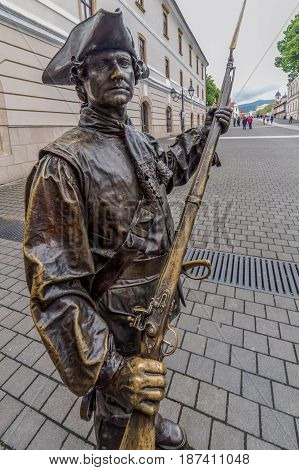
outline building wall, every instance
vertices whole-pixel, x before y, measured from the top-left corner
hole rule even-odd
[[[299,120],[299,75],[295,80],[288,85],[288,90],[287,111],[287,117],[289,118],[292,116],[294,120]]]
[[[41,79],[43,70],[65,41],[70,31],[82,18],[79,0],[1,0],[0,7],[0,184],[18,179],[26,176],[38,158],[38,151],[73,126],[77,125],[80,109],[77,95],[71,87],[53,87],[42,84]],[[137,128],[141,129],[141,117],[140,108],[143,101],[147,101],[150,111],[150,130],[156,137],[164,137],[169,134],[166,129],[166,109],[169,104],[172,108],[173,124],[172,134],[180,131],[180,103],[171,102],[170,90],[173,86],[179,90],[178,73],[180,68],[184,68],[185,85],[188,89],[190,77],[193,79],[193,85],[196,91],[196,79],[201,87],[205,87],[204,81],[197,77],[195,66],[195,55],[201,53],[201,60],[206,60],[194,41],[193,68],[188,67],[188,45],[192,38],[189,31],[183,28],[184,24],[178,21],[177,13],[169,7],[169,40],[162,41],[162,23],[157,23],[157,11],[162,14],[162,2],[158,0],[145,0],[146,12],[142,13],[133,0],[108,0],[104,6],[104,0],[94,0],[95,9],[102,7],[111,11],[121,6],[127,23],[131,28],[137,44],[138,33],[143,33],[147,40],[148,50],[148,61],[151,71],[150,79],[137,85],[135,95],[129,106],[129,113]],[[190,126],[191,111],[194,115],[194,125],[197,125],[197,114],[203,122],[205,108],[203,99],[186,102],[187,121],[186,126]],[[178,23],[184,32],[184,56],[176,62],[178,45],[176,44]],[[170,80],[166,80],[163,59],[167,53],[170,60]]]

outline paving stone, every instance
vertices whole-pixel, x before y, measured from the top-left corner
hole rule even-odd
[[[273,320],[277,322],[288,323],[289,323],[289,319],[288,317],[287,310],[279,308],[267,306],[266,309],[267,320]]]
[[[274,297],[273,295],[260,292],[255,292],[254,294],[255,298],[255,302],[271,306],[273,306],[275,305],[274,301]]]
[[[201,292],[197,290],[190,289],[188,294],[187,296],[187,300],[201,304],[205,304],[206,293],[205,292]]]
[[[276,409],[292,415],[299,418],[299,390],[282,384],[277,383],[273,383],[274,404]]]
[[[225,450],[225,449],[229,450],[233,449],[236,450],[240,450],[244,449],[244,433],[232,427],[214,420],[213,424],[212,433],[211,439],[210,450]]]
[[[170,388],[168,393],[168,397],[173,399],[179,402],[187,405],[193,407],[194,405],[198,387],[198,381],[190,377],[185,376],[177,373],[175,373],[172,380]],[[187,389],[188,393],[185,393]]]
[[[13,310],[10,310],[11,313],[7,316],[6,316],[4,320],[1,321],[1,326],[3,326],[9,329],[13,328],[14,326],[22,320],[24,319],[24,315],[20,313]]]
[[[68,434],[66,431],[59,426],[48,420],[43,424],[43,425],[28,447],[29,450],[60,450]]]
[[[213,283],[206,281],[202,281],[199,288],[202,291],[209,293],[215,294],[217,289],[217,285],[214,283]]]
[[[212,321],[202,319],[200,322],[198,329],[198,332],[200,335],[212,338],[219,340],[223,340],[223,336],[221,332],[221,330],[218,324]]]
[[[258,354],[258,374],[271,379],[275,380],[286,383],[286,376],[284,364],[281,360],[273,357],[260,354]]]
[[[254,300],[254,295],[253,291],[244,289],[236,288],[235,295],[236,298],[246,301],[251,302],[255,301]]]
[[[220,296],[216,294],[207,294],[205,302],[206,304],[214,307],[223,308],[224,306],[224,300],[225,300],[223,296]]]
[[[247,438],[247,449],[250,450],[281,450],[280,448],[271,444],[267,443],[267,442],[260,439],[258,439],[253,436],[248,435]]]
[[[45,417],[28,407],[25,407],[10,426],[2,437],[2,440],[10,447],[17,450],[26,449],[26,448],[40,428],[45,421]]]
[[[221,324],[232,325],[232,322],[233,312],[227,310],[216,308],[214,308],[213,313],[212,319],[213,321]]]
[[[292,310],[294,310],[296,309],[296,305],[294,300],[286,297],[274,296],[276,306],[280,308]]]
[[[178,422],[179,414],[180,414],[181,406],[180,404],[171,400],[167,398],[163,399],[160,405],[159,412],[163,417],[171,420],[176,423]]]
[[[5,357],[0,363],[0,384],[1,386],[8,380],[10,376],[12,376],[15,371],[20,367],[20,363],[17,362],[12,359]]]
[[[63,424],[66,428],[85,438],[87,438],[87,437],[90,432],[93,425],[92,421],[88,422],[80,419],[80,411],[81,403],[82,399],[78,399],[64,421]]]
[[[211,359],[215,359],[217,361],[229,364],[230,349],[230,345],[214,339],[208,338],[207,343],[205,354],[205,356]]]
[[[0,288],[2,289],[6,289],[6,290],[10,289],[11,286],[17,282],[16,279],[10,278],[6,278],[5,280],[0,283]]]
[[[197,331],[199,320],[197,317],[191,315],[181,314],[179,318],[179,320],[177,326],[182,329],[193,332],[197,332]]]
[[[76,399],[75,395],[72,394],[65,386],[59,385],[55,390],[51,396],[47,401],[43,407],[41,411],[58,422],[62,423],[72,407]]]
[[[247,314],[237,313],[239,312],[234,312],[234,318],[233,322],[234,326],[240,328],[245,329],[251,331],[255,331],[255,317]]]
[[[237,394],[240,394],[241,384],[241,371],[237,369],[221,363],[216,363],[214,375],[213,384],[220,387]]]
[[[95,448],[94,447],[83,440],[78,438],[75,436],[71,434],[69,434],[62,447],[60,448],[63,450],[92,450]]]
[[[244,347],[253,351],[255,351],[267,354],[268,352],[268,347],[267,338],[266,336],[255,333],[254,332],[244,331]]]
[[[287,372],[289,384],[298,388],[299,388],[299,365],[297,365],[290,363],[287,362],[286,365]]]
[[[54,391],[57,386],[57,383],[39,374],[24,393],[21,398],[25,403],[38,410],[41,408],[49,397]]]
[[[20,334],[16,336],[8,343],[2,349],[3,353],[7,354],[9,356],[14,358],[24,350],[31,342],[31,340]]]
[[[188,441],[191,447],[195,449],[201,450],[208,449],[210,431],[211,423],[211,419],[205,416],[200,413],[190,409],[184,406],[183,408],[180,420],[180,425],[185,428],[188,437]]]
[[[15,337],[17,335],[14,332],[5,328],[3,328],[0,332],[0,347],[1,351],[2,349],[5,345],[11,341],[11,339]]]
[[[198,398],[196,407],[199,410],[209,415],[224,421],[226,417],[227,396],[227,392],[212,385],[201,382],[199,390]]]
[[[46,375],[50,376],[55,370],[55,367],[48,353],[46,351],[41,357],[34,365],[33,368],[41,372]]]
[[[17,324],[13,329],[14,331],[25,335],[33,328],[34,324],[32,318],[28,316],[25,316],[22,321]]]
[[[32,366],[43,354],[45,350],[45,346],[42,344],[35,341],[32,341],[27,348],[22,351],[17,357],[18,360],[25,364],[29,366]]]
[[[237,428],[254,435],[259,436],[259,408],[257,404],[238,396],[229,393],[228,411],[227,422],[233,426],[237,427]]]
[[[261,409],[262,437],[266,440],[283,448],[288,449],[297,449],[298,447],[294,421],[293,417],[287,415],[282,413],[262,406]]]
[[[282,324],[280,325],[281,337],[282,339],[293,342],[298,344],[299,342],[299,327],[292,326],[284,324]]]
[[[13,423],[24,407],[20,402],[13,398],[7,395],[0,401],[0,414],[1,418],[0,423],[0,436],[6,431],[9,426]]]
[[[186,306],[183,306],[181,303],[181,312],[183,313],[190,314],[193,308],[194,304],[195,303],[188,300],[186,298],[185,301]]]
[[[1,299],[1,305],[5,306],[6,307],[11,307],[11,305],[15,302],[20,299],[21,296],[18,294],[7,291],[8,293],[8,295],[7,295]]]
[[[269,337],[269,341],[270,355],[276,357],[292,362],[297,362],[295,354],[293,345],[291,343],[277,339]]]
[[[203,305],[195,303],[192,311],[192,315],[195,316],[202,318],[204,318],[210,320],[212,317],[213,307],[207,305]]]
[[[234,346],[232,346],[231,355],[231,366],[233,366],[246,371],[256,373],[256,353],[251,351]]]
[[[41,343],[42,342],[41,339],[40,335],[36,327],[33,327],[27,334],[27,336],[35,340],[36,341]]]
[[[173,355],[166,357],[164,361],[167,367],[171,369],[179,372],[184,373],[186,372],[187,364],[190,356],[189,352],[185,351],[181,349],[177,349]]]
[[[258,403],[260,403],[273,408],[273,402],[272,398],[271,385],[269,380],[247,372],[243,372],[242,392],[242,396]]]
[[[218,284],[217,289],[217,294],[220,295],[227,297],[234,297],[235,295],[235,288],[231,286],[229,286]]]
[[[226,309],[242,313],[244,312],[244,301],[239,299],[233,298],[228,298],[228,296],[225,300],[225,309]]]
[[[25,366],[22,366],[16,370],[16,371],[3,386],[3,389],[11,394],[17,398],[19,398],[21,395],[37,376],[37,373]]]
[[[185,336],[183,341],[182,348],[199,355],[204,355],[205,348],[207,340],[208,339],[198,334],[190,333],[191,332],[186,332]]]
[[[264,305],[252,302],[245,301],[245,313],[249,315],[252,315],[258,317],[265,318],[266,314],[265,313],[265,307]]]
[[[214,361],[211,360],[204,357],[193,354],[191,354],[190,362],[189,363],[188,367],[187,374],[197,379],[206,381],[207,382],[212,382],[213,373],[214,369]]]
[[[299,326],[299,313],[297,312],[292,311],[288,311],[288,313],[289,319],[291,324],[295,326]]]
[[[278,323],[273,321],[267,320],[260,318],[256,318],[256,330],[258,333],[279,338],[280,336],[279,334]]]
[[[222,340],[226,342],[233,345],[242,346],[243,342],[243,330],[231,326],[223,325],[222,324],[221,330]]]
[[[7,317],[11,314],[12,310],[6,307],[4,307],[0,305],[0,324],[2,327],[2,324],[6,317]],[[1,299],[1,294],[0,297]]]

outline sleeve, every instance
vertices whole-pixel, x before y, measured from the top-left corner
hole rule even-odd
[[[89,294],[94,275],[94,266],[85,225],[85,210],[76,173],[69,163],[54,155],[46,155],[34,168],[27,181],[25,199],[26,218],[25,223],[24,252],[26,277],[31,297],[31,310],[34,322],[38,330],[51,358],[65,383],[71,391],[80,396],[85,394],[103,377],[108,382],[123,363],[123,358],[115,351],[113,339],[109,333],[108,327],[97,311],[96,306]]]
[[[175,142],[166,152],[161,146],[152,136],[148,136],[150,140],[151,145],[155,148],[155,152],[159,160],[163,162],[172,172],[172,176],[167,185],[167,193],[170,193],[175,186],[180,186],[186,184],[196,171],[206,142],[207,134],[206,127],[191,129],[177,137]],[[220,166],[220,163],[217,154],[215,154],[213,164]]]

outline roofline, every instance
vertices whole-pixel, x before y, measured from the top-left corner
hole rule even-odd
[[[206,57],[198,43],[198,42],[187,23],[176,1],[174,0],[168,0],[170,4],[174,4],[173,5],[180,17],[184,25],[191,37],[194,41],[196,45],[200,51],[206,63],[205,65],[208,66],[209,64],[209,63]]]

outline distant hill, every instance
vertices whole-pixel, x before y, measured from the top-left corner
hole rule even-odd
[[[250,103],[240,104],[239,107],[240,111],[241,109],[248,113],[256,110],[256,107],[266,105],[274,102],[274,100],[260,100]]]

